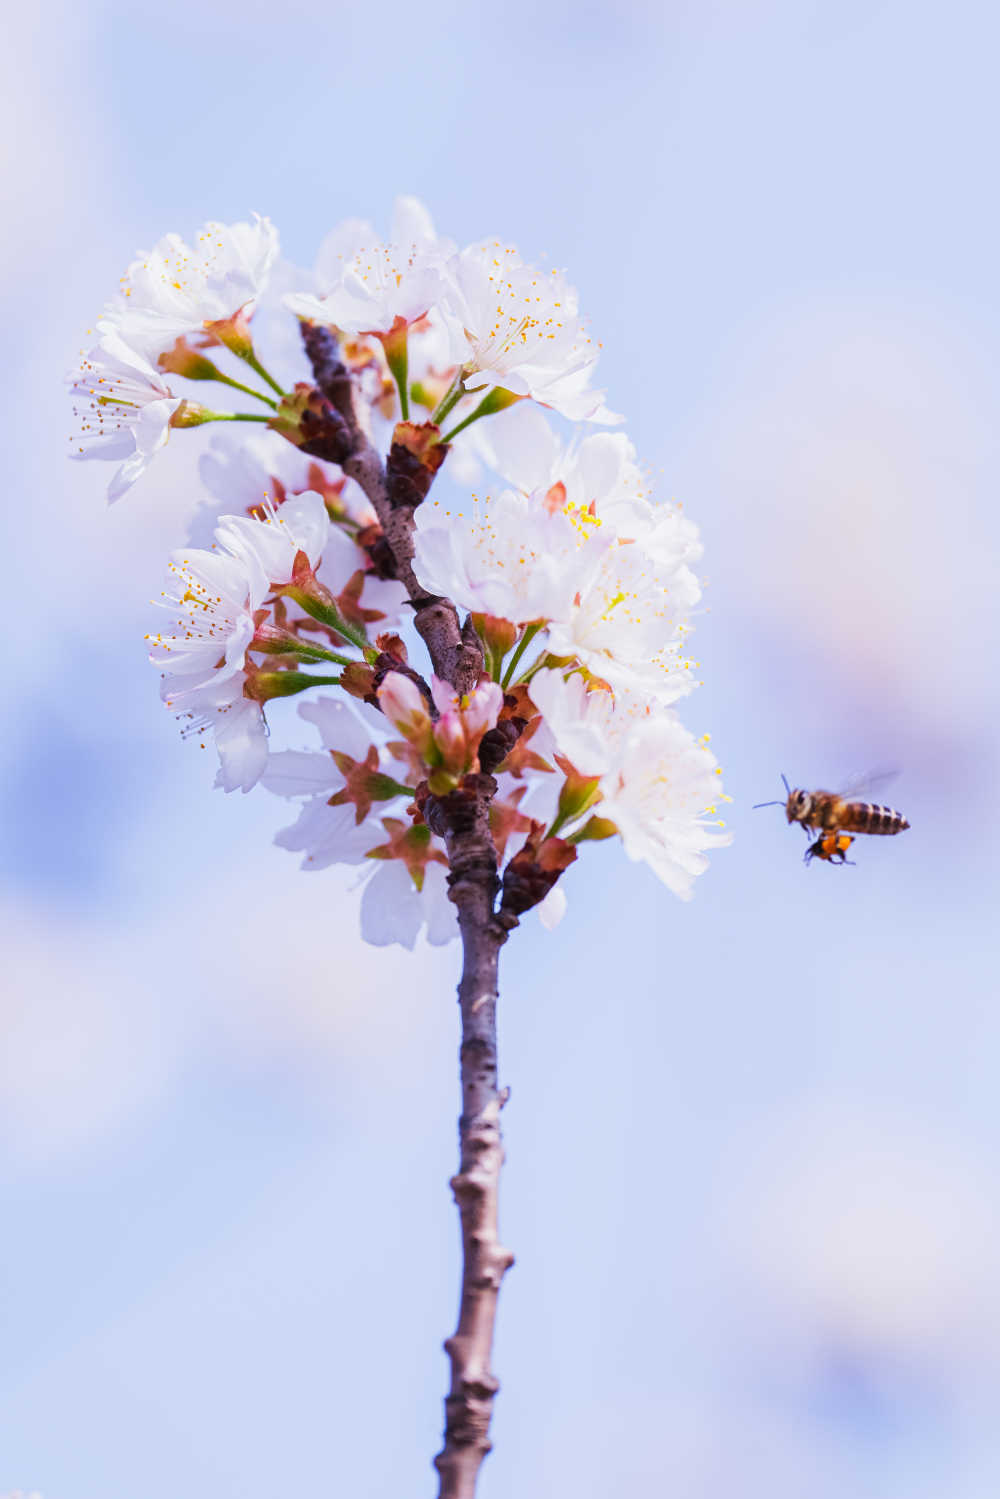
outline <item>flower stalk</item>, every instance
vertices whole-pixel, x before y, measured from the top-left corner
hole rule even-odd
[[[488,392],[469,414],[440,439],[443,444],[451,443],[456,436],[475,422],[486,416],[498,413],[518,401],[521,397],[500,387],[496,387]]]
[[[348,623],[343,617],[332,601],[321,596],[319,590],[292,584],[283,590],[284,594],[295,602],[312,618],[333,630],[373,660],[377,655],[363,631]],[[349,664],[345,659],[344,664]]]
[[[463,1261],[458,1324],[445,1346],[452,1373],[446,1398],[444,1444],[434,1461],[439,1475],[439,1499],[474,1499],[479,1470],[490,1449],[489,1430],[498,1382],[490,1368],[497,1302],[501,1282],[514,1257],[499,1240],[499,1176],[504,1157],[499,1116],[506,1098],[498,1086],[496,1019],[499,953],[509,931],[495,910],[500,884],[488,813],[498,785],[490,774],[467,774],[459,787],[442,797],[428,796],[424,813],[430,828],[444,838],[449,868],[449,898],[456,905],[464,960],[458,993],[461,1020],[460,1067],[459,1170],[450,1183],[459,1214]],[[413,509],[390,506],[384,468],[356,425],[355,451],[343,466],[362,485],[378,514],[415,608],[417,628],[425,640],[437,675],[464,694],[475,684],[483,665],[483,647],[472,623],[460,631],[455,607],[448,599],[428,601],[411,570]],[[326,375],[329,399],[334,400],[335,366],[329,344],[312,328],[305,341],[321,388]]]
[[[499,1383],[490,1366],[500,1285],[515,1258],[499,1237],[499,1181],[504,1155],[499,1117],[507,1095],[498,1086],[497,1013],[499,952],[507,934],[493,914],[497,889],[496,858],[486,821],[486,800],[477,803],[473,817],[456,825],[446,837],[450,866],[450,896],[457,906],[463,947],[463,968],[458,994],[461,1018],[460,1071],[462,1110],[459,1122],[459,1170],[450,1183],[459,1214],[463,1261],[458,1322],[454,1334],[444,1343],[452,1373],[445,1405],[444,1444],[434,1461],[439,1475],[439,1499],[473,1499],[481,1464],[491,1449],[489,1429]]]
[[[401,319],[397,319],[392,329],[387,333],[380,336],[387,363],[397,387],[400,405],[401,418],[404,422],[409,420],[408,363],[408,325]]]
[[[502,687],[507,688],[514,679],[517,668],[531,642],[543,627],[540,622],[526,625],[523,634],[512,655],[502,679]]]
[[[439,426],[450,413],[466,393],[464,387],[465,370],[461,366],[456,372],[450,385],[432,413],[430,420]]]

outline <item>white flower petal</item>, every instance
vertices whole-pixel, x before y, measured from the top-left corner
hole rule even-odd
[[[115,332],[130,346],[151,359],[171,348],[178,337],[202,331],[206,322],[228,319],[243,309],[248,317],[265,286],[278,252],[278,233],[269,220],[254,214],[254,221],[227,225],[212,221],[205,225],[190,246],[175,234],[165,235],[151,251],[140,253],[123,278],[123,291],[105,309],[97,326],[102,333]]]
[[[364,940],[373,946],[401,945],[412,952],[423,921],[420,897],[405,867],[399,860],[380,861],[375,873],[367,882],[361,899],[361,930]]]
[[[545,929],[551,931],[561,922],[565,914],[568,904],[566,895],[561,886],[556,884],[548,893],[539,904],[537,908],[539,920]]]

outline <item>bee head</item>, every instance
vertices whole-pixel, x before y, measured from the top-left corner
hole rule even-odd
[[[811,812],[813,799],[811,793],[798,789],[793,789],[789,791],[786,806],[786,815],[788,823],[805,821]]]

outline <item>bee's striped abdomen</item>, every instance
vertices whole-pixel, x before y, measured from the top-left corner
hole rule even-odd
[[[859,802],[852,802],[847,804],[841,819],[841,827],[851,832],[873,835],[896,835],[910,826],[904,815],[899,811],[883,805]]]

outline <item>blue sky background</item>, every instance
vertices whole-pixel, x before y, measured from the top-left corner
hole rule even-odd
[[[175,1494],[431,1496],[457,1273],[457,1236],[446,1183],[454,1157],[456,951],[373,952],[357,940],[356,898],[336,871],[306,877],[270,840],[285,810],[265,793],[223,798],[196,746],[179,744],[142,651],[150,596],[197,500],[197,434],[178,434],[151,477],[109,514],[103,467],[67,465],[63,372],[136,247],[215,218],[268,212],[300,263],[342,216],[386,218],[396,192],[417,192],[458,241],[494,232],[568,267],[605,348],[601,378],[665,496],[680,497],[704,530],[710,608],[696,638],[706,684],[684,709],[723,761],[736,836],[685,907],[610,846],[595,847],[569,875],[570,915],[554,935],[528,922],[505,950],[501,1071],[510,1088],[502,1220],[518,1263],[504,1286],[495,1365],[503,1383],[482,1497],[654,1493],[686,1499],[994,1499],[1000,1483],[1000,1102],[1000,1021],[995,974],[997,400],[996,13],[978,4],[528,4],[353,7],[181,0],[169,7],[56,4],[11,15],[0,74],[4,145],[8,564],[2,876],[0,1488],[38,1488],[47,1499],[174,1499]],[[907,836],[859,847],[856,869],[802,868],[802,837],[750,803],[780,794],[779,773],[816,785],[889,761],[904,766],[893,795],[914,824]]]

